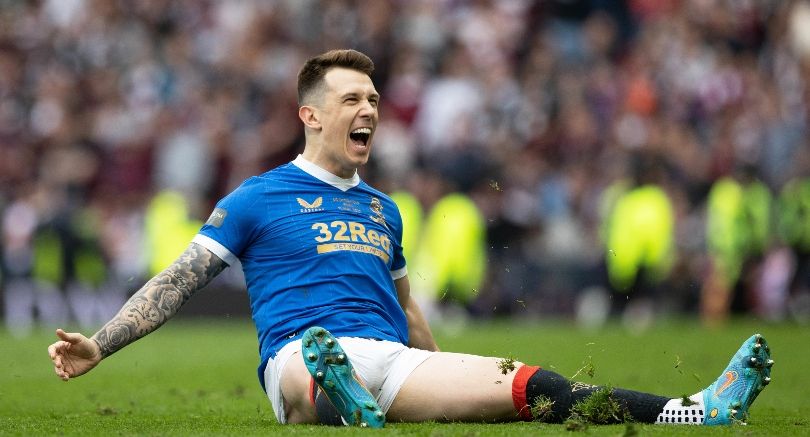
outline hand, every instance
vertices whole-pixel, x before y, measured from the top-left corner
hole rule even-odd
[[[87,372],[96,366],[102,359],[99,347],[96,342],[89,339],[83,335],[78,333],[67,333],[60,329],[56,329],[56,335],[61,339],[48,347],[48,352],[50,357],[54,364],[54,368],[56,375],[66,382],[69,378],[79,376]]]

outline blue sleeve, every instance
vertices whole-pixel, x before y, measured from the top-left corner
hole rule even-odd
[[[219,201],[212,213],[195,238],[195,242],[201,244],[219,256],[230,265],[239,257],[254,238],[257,232],[258,218],[261,212],[254,207],[259,196],[258,189],[260,185],[255,181],[249,180]]]
[[[403,224],[400,212],[395,202],[389,198],[394,213],[394,217],[391,221],[392,228],[391,230],[395,238],[393,246],[393,259],[391,269],[391,271],[397,271],[403,269],[406,265],[406,260],[403,253],[402,241],[403,229]]]

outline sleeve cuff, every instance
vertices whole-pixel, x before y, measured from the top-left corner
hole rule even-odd
[[[407,266],[406,266],[399,269],[391,271],[390,273],[393,280],[401,279],[401,278],[406,276],[407,274]]]
[[[238,258],[236,256],[220,243],[207,236],[198,233],[191,242],[201,245],[213,253],[230,266],[231,266],[238,262]]]

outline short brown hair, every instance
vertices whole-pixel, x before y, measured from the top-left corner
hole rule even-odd
[[[373,61],[366,55],[358,51],[357,50],[332,50],[307,60],[299,72],[297,89],[298,95],[298,105],[304,105],[307,98],[311,96],[316,91],[320,90],[324,83],[324,78],[326,74],[331,68],[340,67],[351,69],[367,74],[369,77],[374,72],[374,66]]]

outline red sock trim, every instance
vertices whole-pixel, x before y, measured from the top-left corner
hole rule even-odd
[[[526,389],[529,379],[541,368],[536,366],[523,365],[518,370],[513,381],[512,388],[512,396],[514,405],[519,417],[524,421],[528,421],[532,420],[530,408],[527,402],[527,396]]]
[[[309,398],[312,406],[314,407],[315,405],[315,383],[314,378],[310,378],[309,391]]]

